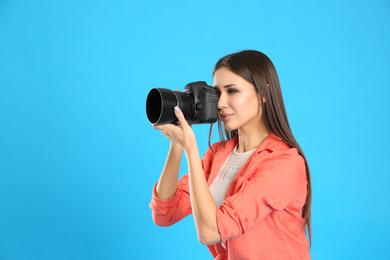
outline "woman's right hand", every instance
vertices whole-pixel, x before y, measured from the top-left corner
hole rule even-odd
[[[163,134],[168,138],[178,144],[184,149],[186,153],[190,150],[196,147],[196,140],[195,135],[191,127],[186,120],[183,113],[178,106],[175,106],[175,114],[178,120],[178,125],[171,124],[157,125],[152,126],[156,129],[161,130],[162,134]]]

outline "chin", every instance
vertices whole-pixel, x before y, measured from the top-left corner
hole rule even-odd
[[[237,130],[237,128],[231,127],[227,126],[229,125],[224,124],[223,126],[225,130],[232,131]]]

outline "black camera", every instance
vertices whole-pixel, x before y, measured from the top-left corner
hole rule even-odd
[[[215,89],[203,81],[198,81],[186,85],[183,92],[176,91],[172,91],[168,89],[160,88],[155,88],[151,89],[147,97],[146,104],[146,113],[149,121],[153,124],[168,124],[170,123],[177,124],[177,119],[174,112],[174,107],[177,106],[181,109],[188,123],[192,124],[213,123],[217,121],[218,115],[217,107],[218,99]]]

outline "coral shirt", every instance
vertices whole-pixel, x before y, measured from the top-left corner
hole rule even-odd
[[[207,247],[214,258],[220,260],[225,259],[234,260],[250,259],[254,260],[267,259],[296,259],[303,260],[310,259],[309,243],[306,234],[305,222],[302,216],[302,209],[306,201],[307,187],[306,170],[304,160],[295,148],[291,148],[286,144],[269,135],[244,164],[231,183],[223,203],[217,210],[216,215],[218,228],[222,242],[226,244],[226,249],[219,243]],[[160,226],[170,226],[191,213],[191,208],[188,175],[184,175],[179,182],[177,190],[173,197],[165,200],[160,200],[156,195],[155,185],[150,205],[154,222]],[[210,187],[226,159],[237,144],[238,139],[234,138],[222,146],[220,142],[212,146],[216,154],[209,148],[201,160],[207,182]]]

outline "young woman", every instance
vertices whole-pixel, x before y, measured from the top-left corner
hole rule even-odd
[[[175,113],[180,124],[155,125],[154,128],[160,130],[171,142],[166,162],[158,182],[154,187],[151,206],[154,223],[163,227],[174,224],[192,212],[199,241],[207,246],[215,259],[310,259],[309,240],[311,236],[310,218],[311,190],[310,174],[306,158],[292,134],[287,118],[278,77],[274,66],[267,56],[257,51],[244,51],[225,56],[218,61],[213,72],[214,86],[218,94],[219,128],[222,141],[211,145],[201,160],[195,136],[179,108],[175,106]],[[179,167],[183,150],[187,159],[189,173],[178,180]],[[309,239],[305,236],[307,227]],[[224,131],[227,141],[223,136]]]

